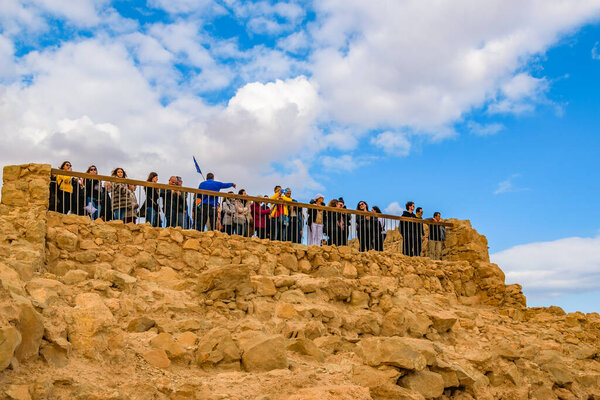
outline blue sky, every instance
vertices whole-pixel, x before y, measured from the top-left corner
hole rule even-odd
[[[343,196],[351,206],[362,200],[397,213],[406,200],[415,200],[429,215],[438,209],[445,216],[471,220],[475,228],[488,237],[492,259],[506,271],[508,281],[522,283],[530,305],[558,304],[568,310],[600,311],[600,228],[598,163],[599,139],[600,1],[545,0],[434,3],[410,0],[396,2],[347,0],[299,1],[183,0],[116,1],[102,0],[4,0],[0,7],[0,154],[5,164],[33,161],[57,164],[69,158],[78,171],[95,162],[103,174],[120,164],[135,178],[143,178],[153,169],[165,183],[170,175],[182,175],[187,186],[199,183],[190,156],[195,154],[205,172],[212,171],[222,180],[237,182],[252,194],[269,193],[275,183],[291,187],[301,201],[321,191],[327,198]]]

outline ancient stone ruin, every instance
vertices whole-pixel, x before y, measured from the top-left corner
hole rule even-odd
[[[349,247],[318,247],[229,236],[217,233],[98,221],[47,211],[50,165],[5,166],[0,216],[0,398],[20,400],[35,399],[360,399],[600,399],[600,315],[564,312],[559,308],[527,308],[519,285],[505,285],[501,268],[489,262],[486,240],[465,221],[453,221],[443,262],[389,252],[360,253]]]

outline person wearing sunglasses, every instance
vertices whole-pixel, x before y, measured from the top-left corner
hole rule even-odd
[[[68,175],[60,175],[60,174],[55,177],[51,177],[51,187],[50,210],[66,214],[71,213],[76,213],[83,214],[83,204],[79,204],[79,197],[82,192],[81,188],[83,184],[79,179]],[[72,171],[72,165],[70,161],[65,161],[61,164],[60,169],[66,171]]]
[[[106,217],[111,213],[106,211],[112,209],[106,207],[107,199],[110,203],[110,198],[108,195],[107,191],[103,186],[102,181],[95,179],[84,179],[86,202],[85,210],[92,220],[99,218],[106,220],[110,220]],[[97,176],[98,172],[96,165],[90,165],[86,171],[86,173]]]

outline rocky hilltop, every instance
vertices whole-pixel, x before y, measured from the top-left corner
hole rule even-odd
[[[0,215],[0,397],[10,399],[262,399],[600,399],[600,315],[564,312],[559,308],[527,308],[519,285],[505,285],[502,270],[488,260],[487,241],[465,221],[453,221],[443,262],[388,252],[360,253],[350,247],[310,247],[220,234],[110,222],[91,222],[89,218],[47,212],[49,165],[5,166]]]

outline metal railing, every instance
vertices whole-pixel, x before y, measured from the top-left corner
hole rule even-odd
[[[446,228],[453,224],[426,219],[409,218],[379,213],[316,204],[298,203],[282,192],[274,193],[272,197],[255,197],[242,194],[219,192],[183,187],[174,183],[166,184],[70,171],[59,169],[51,169],[49,210],[88,216],[93,220],[122,220],[126,223],[148,223],[155,227],[179,227],[183,229],[218,230],[228,234],[298,243],[321,245],[350,246],[363,251],[371,250],[401,252],[410,256],[418,256],[422,254],[423,241],[429,242],[429,252],[432,258],[441,258],[441,247],[446,235]],[[435,251],[439,246],[439,256]]]

